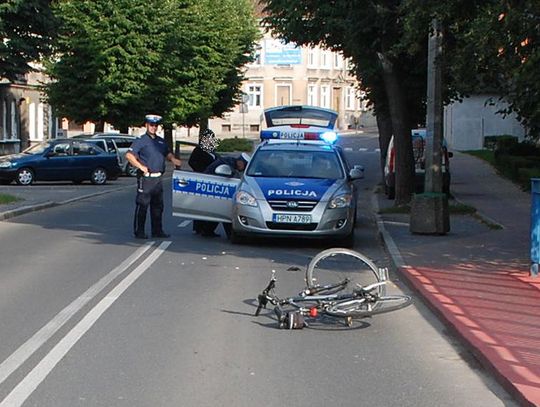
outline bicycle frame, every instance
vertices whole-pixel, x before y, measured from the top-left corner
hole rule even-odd
[[[288,325],[289,329],[300,328],[308,325],[303,318],[308,316],[312,318],[316,318],[322,315],[330,315],[326,313],[326,309],[330,306],[338,302],[354,300],[357,304],[368,301],[376,301],[378,297],[370,293],[370,292],[380,285],[385,284],[385,281],[373,284],[368,287],[360,287],[347,294],[339,294],[339,292],[346,288],[350,280],[346,279],[335,285],[330,285],[314,288],[306,288],[296,296],[281,299],[273,293],[277,280],[273,271],[270,281],[267,286],[258,297],[258,306],[254,316],[259,315],[262,308],[266,308],[268,302],[274,305],[274,311],[277,317],[280,327],[283,328]],[[352,326],[352,317],[348,316],[338,317],[331,315],[334,318],[342,318],[347,326]],[[293,306],[297,311],[293,312],[284,310],[284,306]],[[311,303],[311,306],[305,306],[300,303]],[[319,294],[322,292],[328,292],[328,294]]]

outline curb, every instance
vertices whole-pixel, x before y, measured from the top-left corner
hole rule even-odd
[[[386,229],[382,218],[379,214],[379,207],[377,193],[377,186],[372,190],[372,207],[374,211],[378,231],[394,265],[395,269],[405,280],[409,288],[416,292],[423,302],[454,335],[460,342],[465,347],[471,352],[486,370],[490,372],[504,389],[522,405],[527,406],[538,406],[532,401],[522,392],[516,386],[504,373],[504,368],[500,368],[491,362],[488,355],[475,340],[474,336],[468,332],[466,328],[457,324],[452,316],[447,314],[438,306],[438,302],[415,275],[420,275],[413,267],[406,264],[403,259],[393,239]],[[497,222],[490,221],[498,225]]]
[[[111,190],[97,192],[84,195],[72,198],[62,201],[58,202],[52,201],[48,201],[38,204],[25,206],[4,212],[0,212],[0,221],[6,220],[12,218],[28,213],[40,210],[63,205],[78,201],[105,194],[119,191],[125,189],[129,188],[133,188],[133,185],[116,188]]]

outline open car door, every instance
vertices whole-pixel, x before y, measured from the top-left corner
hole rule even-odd
[[[240,178],[232,178],[210,174],[206,174],[180,170],[173,171],[172,188],[172,204],[173,216],[182,217],[188,219],[192,219],[231,223],[233,202],[237,188],[240,182]]]

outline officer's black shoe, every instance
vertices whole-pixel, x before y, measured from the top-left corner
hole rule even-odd
[[[148,236],[144,233],[135,233],[135,238],[140,239],[148,239]]]
[[[169,238],[170,236],[170,234],[168,234],[162,231],[163,232],[156,233],[154,234],[153,232],[152,237],[155,238]]]

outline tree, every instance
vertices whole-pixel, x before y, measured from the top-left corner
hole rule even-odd
[[[38,61],[44,56],[49,55],[51,43],[55,35],[56,22],[50,8],[51,0],[7,0],[0,3],[0,36],[3,40],[0,44],[0,77],[6,78],[11,81],[15,81],[28,72],[33,70],[29,63]]]
[[[499,113],[516,112],[520,121],[528,128],[530,136],[536,139],[540,138],[540,82],[537,68],[540,61],[540,51],[538,45],[540,38],[540,2],[532,0],[519,1],[507,0],[455,0],[443,2],[426,2],[422,0],[406,0],[404,13],[407,38],[403,41],[404,47],[418,42],[418,38],[426,35],[426,27],[433,16],[437,16],[445,28],[445,51],[452,58],[446,58],[444,63],[448,86],[446,100],[460,99],[473,93],[496,93],[509,103],[509,108]]]
[[[48,64],[48,71],[53,80],[47,87],[47,93],[51,104],[56,107],[60,114],[77,121],[106,121],[123,130],[130,125],[139,125],[145,113],[152,112],[163,116],[166,123],[166,133],[170,143],[172,124],[193,125],[233,107],[241,78],[240,66],[249,60],[256,36],[254,18],[246,1],[221,0],[217,1],[203,0],[120,0],[113,3],[103,0],[89,2],[81,0],[69,0],[58,3],[56,11],[61,20],[59,40],[57,44],[57,57]]]
[[[378,123],[383,124],[386,118],[390,119],[391,125],[379,126],[385,137],[381,145],[381,151],[386,152],[388,133],[390,126],[395,137],[396,153],[396,205],[406,204],[410,201],[414,187],[414,168],[410,130],[425,121],[426,59],[426,41],[415,48],[417,52],[413,53],[400,47],[400,40],[403,35],[403,19],[400,0],[387,1],[337,0],[329,2],[325,0],[262,0],[268,15],[264,20],[275,33],[284,39],[303,45],[321,45],[335,51],[340,51],[347,57],[352,59],[358,79],[368,91],[367,93],[378,117]]]

